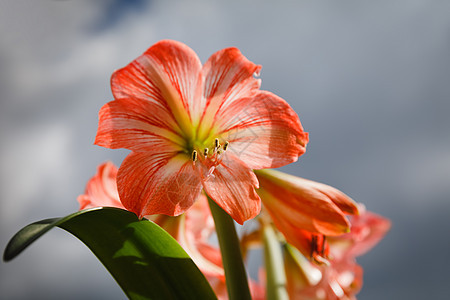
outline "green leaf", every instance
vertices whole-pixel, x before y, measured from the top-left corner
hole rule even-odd
[[[55,226],[59,227],[73,234],[88,246],[109,271],[130,299],[217,299],[204,276],[179,244],[165,231],[157,225],[145,219],[139,220],[135,214],[118,208],[95,208],[74,213],[63,218],[49,219],[30,224],[19,231],[10,241],[5,250],[3,259],[7,261],[11,260],[37,239]]]

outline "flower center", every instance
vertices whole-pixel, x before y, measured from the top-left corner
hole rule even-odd
[[[215,137],[214,143],[211,147],[199,148],[201,147],[196,147],[192,150],[191,157],[194,169],[197,170],[202,180],[206,180],[205,181],[214,176],[213,173],[218,165],[223,161],[223,155],[227,150],[229,146],[229,141],[224,141],[222,145],[219,139]]]

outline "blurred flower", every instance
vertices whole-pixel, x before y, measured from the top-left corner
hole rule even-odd
[[[254,189],[258,187],[258,181],[252,170],[279,167],[295,161],[304,152],[308,139],[308,134],[304,132],[297,115],[284,100],[269,92],[259,90],[260,80],[253,77],[262,68],[248,60],[235,48],[227,48],[214,53],[203,66],[194,51],[180,42],[166,40],[158,42],[130,64],[114,73],[111,80],[112,89],[115,100],[104,105],[99,114],[99,125],[95,144],[110,148],[125,148],[133,151],[124,159],[117,176],[118,187],[122,204],[140,217],[153,214],[180,215],[193,205],[203,189],[210,197],[240,224],[258,214],[260,210],[260,200]]]
[[[163,228],[174,237],[199,267],[206,276],[219,277],[224,277],[224,273],[221,261],[220,250],[216,247],[212,247],[208,242],[209,238],[215,231],[213,220],[207,202],[206,198],[203,194],[193,207],[187,214],[176,217],[172,217],[164,215],[153,215],[148,218]],[[117,168],[112,162],[106,162],[97,167],[97,172],[88,182],[86,187],[85,194],[79,196],[80,210],[88,208],[104,206],[115,207],[125,209],[119,199],[116,182]]]
[[[156,215],[148,216],[149,220],[153,221],[164,229],[175,238],[196,264],[205,276],[220,300],[228,299],[228,297],[220,250],[217,246],[211,243],[211,238],[215,233],[215,228],[213,219],[208,205],[206,196],[202,193],[198,199],[186,213],[175,217],[163,215]],[[105,206],[125,209],[120,202],[116,182],[117,168],[112,162],[107,162],[98,166],[97,172],[88,182],[86,187],[85,194],[79,196],[80,210],[88,208]],[[264,287],[253,280],[249,280],[249,284],[253,299],[264,299],[265,293]]]
[[[287,289],[291,299],[324,299],[328,300],[343,299],[356,299],[355,296],[358,293],[362,286],[363,269],[356,262],[355,257],[359,256],[367,252],[380,241],[390,228],[390,221],[387,219],[367,211],[361,206],[359,215],[351,217],[351,232],[340,236],[332,237],[328,238],[329,250],[330,256],[329,263],[318,265],[309,261],[302,254],[289,244],[284,247],[285,251],[285,268],[287,279]]]
[[[365,254],[379,242],[389,230],[391,226],[391,222],[387,219],[372,212],[366,210],[365,206],[359,202],[358,207],[361,214],[350,217],[351,225],[351,232],[337,237],[332,237],[328,238],[328,242],[330,245],[330,255],[336,259],[343,259],[346,257],[356,257]]]
[[[258,191],[264,205],[260,215],[258,216],[259,228],[248,232],[244,232],[240,245],[245,253],[252,247],[266,245],[261,241],[266,238],[263,233],[267,226],[275,226],[279,232],[279,241],[283,242],[284,256],[284,266],[286,277],[286,289],[290,299],[353,299],[362,286],[363,269],[356,263],[355,257],[365,253],[378,243],[390,228],[390,221],[382,217],[367,211],[363,205],[355,202],[345,194],[330,186],[272,170],[257,170],[256,174],[260,183]],[[277,260],[269,256],[265,259]]]
[[[80,205],[80,210],[102,206],[124,208],[119,199],[116,182],[117,170],[116,166],[111,162],[105,162],[97,167],[97,172],[88,182],[85,190],[85,194],[78,196],[77,199]]]
[[[340,191],[330,186],[273,170],[259,170],[255,172],[260,183],[260,187],[257,191],[262,200],[264,206],[278,230],[282,232],[288,243],[292,244],[306,256],[310,255],[319,261],[326,257],[328,251],[324,236],[331,236],[342,235],[350,230],[350,224],[345,214],[358,214],[357,204],[350,198]]]

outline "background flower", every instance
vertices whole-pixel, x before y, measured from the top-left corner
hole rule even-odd
[[[390,227],[390,221],[385,218],[371,212],[367,211],[361,206],[359,215],[351,217],[351,231],[341,236],[329,237],[327,241],[329,248],[329,253],[330,257],[327,263],[319,265],[310,262],[295,249],[290,245],[285,245],[285,266],[287,281],[287,289],[291,299],[320,299],[333,300],[340,299],[344,300],[355,299],[362,286],[363,278],[363,268],[355,262],[356,257],[364,254],[371,250],[384,236],[388,231]]]
[[[116,179],[117,175],[117,167],[111,162],[107,162],[100,164],[97,168],[97,173],[87,182],[84,194],[78,196],[77,199],[80,205],[79,209],[81,210],[100,206],[105,207],[115,207],[125,209],[120,201],[117,189]]]
[[[219,299],[223,300],[228,299],[225,277],[225,273],[222,262],[221,253],[218,245],[212,242],[215,231],[214,221],[210,210],[206,196],[202,193],[197,200],[187,212],[179,216],[175,217],[163,215],[154,215],[148,216],[148,219],[156,223],[169,233],[183,248],[192,259],[207,279]],[[96,207],[113,207],[125,209],[120,201],[116,181],[118,170],[116,166],[110,162],[106,162],[98,165],[96,174],[90,179],[86,185],[85,193],[76,198],[80,204],[80,210]],[[249,279],[250,289],[253,299],[265,299],[265,287],[259,283]]]

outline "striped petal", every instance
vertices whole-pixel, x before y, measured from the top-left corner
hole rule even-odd
[[[184,144],[184,139],[177,133],[173,131],[167,121],[170,117],[167,110],[151,102],[133,98],[124,98],[109,102],[102,107],[99,113],[99,124],[95,144],[101,146],[114,149],[119,148],[124,148],[135,151],[172,152],[179,151]]]
[[[261,207],[260,199],[255,190],[258,186],[258,181],[253,171],[230,153],[225,152],[222,163],[219,164],[212,175],[202,182],[205,192],[223,209],[237,222],[242,225],[245,221],[250,219],[259,214]]]
[[[350,224],[341,208],[335,202],[337,198],[341,203],[345,202],[350,207],[352,203],[357,213],[357,207],[355,202],[340,191],[329,186],[273,170],[261,170],[256,172],[261,187],[258,191],[265,206],[273,218],[283,220],[283,223],[294,229],[301,229],[309,231],[315,234],[320,234],[330,236],[340,235],[348,232]]]
[[[266,188],[262,188],[257,191],[276,225],[283,223],[283,228],[277,228],[287,236],[291,235],[295,236],[298,229],[303,229],[317,234],[334,235],[338,235],[347,232],[349,224],[345,217],[334,204],[328,201],[314,201],[317,199],[311,198],[311,201],[304,201],[286,193],[286,191],[280,190],[279,192],[275,191],[267,192]],[[265,183],[260,180],[261,185],[265,187]]]
[[[230,105],[236,100],[250,95],[260,87],[260,80],[253,77],[253,75],[258,73],[262,67],[251,62],[236,48],[226,48],[215,53],[210,57],[203,67],[203,73],[205,77],[204,92],[205,99],[203,116],[199,130],[199,136],[202,138],[208,136],[217,118],[216,116],[219,111],[224,109]]]
[[[150,47],[146,52],[124,68],[117,71],[113,74],[111,81],[113,94],[116,99],[130,97],[148,100],[170,111],[180,130],[189,136],[192,135],[192,118],[198,118],[200,114],[199,111],[200,107],[198,102],[201,97],[202,75],[201,71],[202,67],[201,63],[194,51],[184,44],[179,42],[168,40],[163,40]]]
[[[217,118],[220,122],[218,125],[221,130],[220,135],[222,139],[230,142],[229,149],[249,167],[253,169],[274,168],[280,167],[296,161],[305,151],[308,140],[308,133],[304,132],[298,116],[287,103],[281,98],[267,91],[259,91],[251,97],[243,98],[233,102],[227,108],[220,112]]]
[[[198,197],[201,191],[201,184],[198,176],[194,171],[192,167],[192,162],[188,156],[184,154],[170,155],[154,155],[143,152],[132,152],[125,159],[119,169],[117,177],[117,182],[119,194],[122,203],[126,209],[132,211],[140,217],[155,214],[163,214],[173,216],[179,215],[187,210],[195,201]]]

